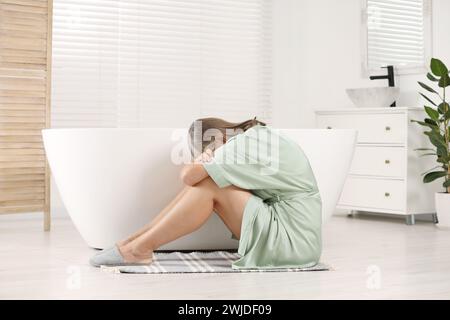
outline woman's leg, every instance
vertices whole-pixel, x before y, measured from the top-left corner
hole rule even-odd
[[[251,192],[234,187],[218,188],[211,178],[207,178],[195,186],[187,187],[185,192],[173,206],[152,227],[136,238],[123,246],[118,246],[126,262],[134,262],[147,261],[151,258],[153,251],[163,245],[195,231],[204,224],[215,210],[233,234],[239,239],[244,209],[247,202],[251,195]]]
[[[188,187],[184,187],[181,192],[180,191],[177,195],[163,210],[150,222],[137,231],[126,239],[118,242],[117,245],[119,246],[123,246],[135,239],[147,231],[157,223],[158,223],[165,214],[170,211],[179,200],[185,194],[188,189]]]

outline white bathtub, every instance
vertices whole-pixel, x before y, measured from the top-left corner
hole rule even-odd
[[[180,144],[179,136],[186,137],[186,130],[182,129],[51,129],[43,130],[44,144],[51,169],[64,204],[74,224],[88,245],[94,248],[104,248],[127,236],[153,218],[177,193],[183,187],[177,176],[182,165],[174,164],[171,157],[185,147],[185,143]],[[282,130],[296,140],[309,158],[319,186],[323,203],[323,215],[324,221],[332,215],[340,195],[351,161],[356,140],[356,130],[289,130]],[[238,248],[238,241],[231,239],[231,234],[218,217],[214,215],[199,231],[159,248],[173,250]]]

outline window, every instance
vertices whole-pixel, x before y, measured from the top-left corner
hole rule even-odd
[[[270,11],[271,5],[269,0],[54,0],[52,120],[53,127],[178,127],[188,126],[195,118],[207,116],[223,117],[232,121],[243,120],[256,116],[270,121]]]
[[[399,73],[408,73],[421,72],[431,56],[431,2],[428,0],[364,0],[364,33],[365,59],[364,68],[368,71],[378,70],[381,66],[394,65]]]

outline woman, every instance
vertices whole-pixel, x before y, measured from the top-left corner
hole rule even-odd
[[[321,200],[315,179],[308,160],[296,142],[255,119],[239,123],[232,123],[216,118],[207,118],[194,121],[189,130],[190,146],[194,161],[184,166],[181,172],[181,178],[186,186],[159,214],[155,219],[127,239],[120,242],[112,248],[104,250],[90,259],[93,266],[108,265],[130,265],[151,264],[154,250],[165,244],[197,230],[216,212],[231,232],[233,238],[239,240],[238,252],[241,257],[231,265],[234,269],[255,268],[289,268],[308,267],[317,264],[321,253]]]

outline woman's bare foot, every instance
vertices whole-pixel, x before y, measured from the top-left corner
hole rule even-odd
[[[130,242],[127,243],[123,245],[118,245],[118,248],[123,258],[126,263],[137,263],[150,264],[152,261],[153,254],[152,252],[146,253],[142,253],[137,251],[132,244],[131,240]]]

